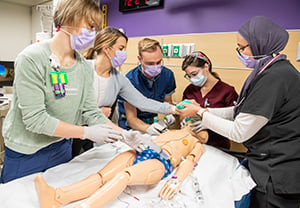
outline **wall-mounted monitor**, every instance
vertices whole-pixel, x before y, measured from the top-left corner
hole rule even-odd
[[[0,87],[7,86],[11,86],[13,85],[14,75],[14,62],[12,61],[0,61]]]

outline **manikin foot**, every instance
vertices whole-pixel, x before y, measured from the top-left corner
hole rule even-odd
[[[61,204],[56,200],[56,190],[52,187],[47,184],[43,178],[42,175],[39,174],[34,178],[35,186],[39,200],[40,206],[40,208],[59,208]]]

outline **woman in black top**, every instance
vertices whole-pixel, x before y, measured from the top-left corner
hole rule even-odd
[[[214,109],[204,108],[191,104],[182,104],[187,107],[179,111],[185,116],[191,116],[197,114],[202,118],[202,125],[216,132],[237,142],[242,142],[248,149],[247,155],[249,168],[252,175],[257,185],[252,192],[251,203],[251,207],[256,208],[277,207],[292,208],[296,208],[300,207],[300,91],[300,74],[287,59],[285,55],[279,54],[284,48],[288,41],[288,35],[287,31],[265,17],[258,16],[252,18],[241,26],[237,35],[237,54],[246,67],[253,68],[252,72],[247,79],[242,89],[236,106],[231,108]]]

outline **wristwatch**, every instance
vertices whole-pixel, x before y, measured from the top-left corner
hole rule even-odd
[[[202,120],[203,116],[204,113],[210,111],[206,108],[200,108],[200,109],[197,113],[197,114]]]

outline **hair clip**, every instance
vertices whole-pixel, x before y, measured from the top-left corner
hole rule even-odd
[[[204,54],[199,51],[195,51],[191,53],[191,56],[198,58],[205,61],[208,65],[212,65],[211,64],[209,60]]]

